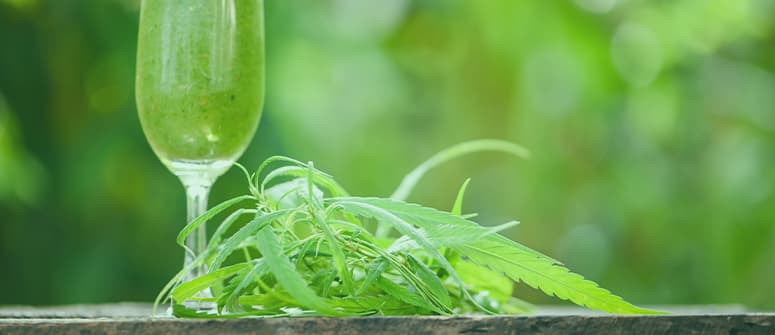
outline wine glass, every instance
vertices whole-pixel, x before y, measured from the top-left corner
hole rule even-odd
[[[264,97],[264,55],[263,0],[143,0],[141,4],[137,57],[136,82],[136,99],[142,128],[155,154],[181,181],[186,190],[188,222],[206,212],[209,188],[242,154],[251,140],[259,123]],[[195,254],[186,253],[184,265],[189,265],[206,246],[206,227],[202,225],[186,239],[185,245]],[[198,266],[187,275],[186,280],[203,275],[207,270],[205,266]]]

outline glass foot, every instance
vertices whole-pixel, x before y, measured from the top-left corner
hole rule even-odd
[[[182,303],[187,308],[202,313],[217,313],[217,304],[213,302],[199,301],[189,300]]]

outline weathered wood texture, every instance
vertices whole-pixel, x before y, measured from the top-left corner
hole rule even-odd
[[[775,334],[775,313],[756,313],[728,312],[729,309],[679,309],[681,314],[658,316],[627,316],[592,314],[576,309],[543,309],[536,315],[527,316],[417,317],[314,318],[245,319],[223,320],[194,320],[167,318],[148,318],[148,305],[123,304],[117,305],[57,307],[53,308],[35,308],[13,307],[0,308],[0,334],[193,334],[315,334],[348,335],[389,334],[403,335],[420,334],[647,334]]]

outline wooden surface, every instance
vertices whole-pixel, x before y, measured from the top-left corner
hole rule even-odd
[[[146,304],[123,303],[108,305],[63,306],[42,308],[18,306],[0,307],[0,334],[193,334],[329,334],[333,335],[390,334],[402,335],[419,334],[647,334],[775,334],[775,313],[748,312],[739,306],[667,307],[674,314],[661,316],[633,316],[607,315],[574,308],[540,308],[535,314],[523,316],[426,317],[307,318],[208,320],[177,319],[166,317],[150,317],[150,306]]]

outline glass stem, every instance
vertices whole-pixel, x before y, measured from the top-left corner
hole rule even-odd
[[[188,165],[181,169],[177,169],[175,173],[179,178],[185,188],[187,200],[187,222],[191,222],[206,212],[209,192],[211,187],[219,174],[224,171],[211,170],[210,166],[201,167],[196,165]],[[197,257],[206,250],[207,244],[206,223],[199,226],[196,230],[187,236],[185,243],[187,250],[184,257],[184,267],[190,268]],[[192,299],[185,301],[175,301],[174,304],[182,304],[191,309],[202,311],[212,311],[216,307],[216,303],[203,301],[196,298],[213,298],[212,292],[209,287],[196,294]],[[205,264],[200,264],[190,269],[182,280],[186,282],[207,274],[209,267]]]
[[[187,202],[187,223],[192,221],[206,212],[209,192],[210,188],[210,183],[189,183],[184,185],[186,190]],[[189,266],[194,260],[198,256],[205,250],[207,243],[206,224],[202,224],[194,232],[187,236],[185,243],[186,247],[194,253],[186,252],[184,262],[184,266]],[[185,279],[187,281],[203,275],[207,273],[207,266],[203,264],[192,269],[187,275]]]
[[[183,179],[184,186],[186,190],[187,202],[187,221],[189,223],[206,212],[209,192],[212,182],[210,181],[197,179],[193,181]],[[186,247],[193,252],[186,251],[184,261],[184,266],[187,267],[200,255],[205,251],[207,244],[206,223],[201,225],[192,233],[188,235],[185,241]],[[203,263],[193,268],[185,276],[184,281],[189,281],[206,274],[208,270],[207,265]],[[179,303],[183,303],[186,307],[198,310],[211,310],[214,306],[214,304],[197,301],[184,301]],[[201,298],[213,298],[212,292],[209,287],[197,293],[196,297]]]

